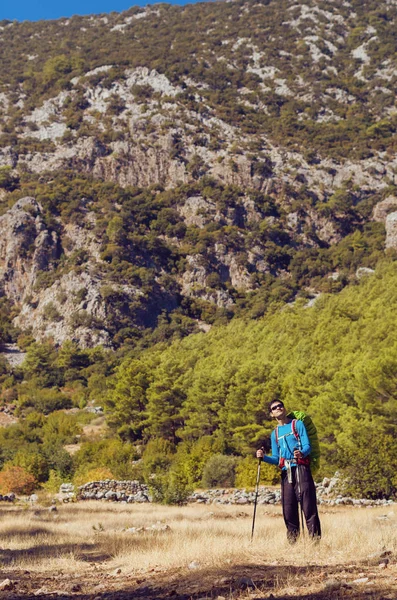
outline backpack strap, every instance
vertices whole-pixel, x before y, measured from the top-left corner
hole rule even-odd
[[[291,423],[291,426],[292,432],[294,435],[299,444],[300,444],[300,438],[299,434],[297,430],[296,423],[297,420],[295,419],[293,419]]]
[[[279,426],[276,426],[275,431],[275,437],[276,443],[280,453],[279,438],[279,431],[278,433]],[[279,457],[279,465],[278,465],[280,469],[283,468],[284,464],[284,459],[281,457]]]
[[[298,442],[300,447],[301,447],[301,443],[299,434],[296,427],[296,423],[297,419],[293,419],[291,425],[293,434]],[[310,456],[303,458],[301,458],[296,460],[297,464],[310,465]]]

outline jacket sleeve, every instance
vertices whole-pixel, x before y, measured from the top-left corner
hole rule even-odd
[[[275,431],[273,431],[271,435],[271,446],[272,454],[269,456],[265,456],[263,457],[263,461],[269,464],[278,465],[279,463],[279,449],[278,445],[276,441]]]
[[[310,454],[311,450],[311,446],[310,442],[305,425],[304,424],[301,420],[297,420],[296,423],[296,428],[300,438],[301,447],[300,449],[302,453],[303,456],[306,457]]]

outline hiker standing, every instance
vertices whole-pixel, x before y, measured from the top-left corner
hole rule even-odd
[[[299,507],[299,501],[304,514],[310,537],[319,539],[321,535],[321,528],[317,508],[316,490],[310,468],[310,458],[311,446],[304,423],[300,420],[288,418],[283,402],[275,400],[270,403],[270,413],[277,421],[277,426],[271,435],[271,446],[272,452],[271,456],[264,456],[263,450],[257,450],[257,458],[261,458],[269,464],[279,465],[282,470],[281,489],[281,497],[284,519],[287,529],[287,537],[290,543],[294,543],[300,534]]]

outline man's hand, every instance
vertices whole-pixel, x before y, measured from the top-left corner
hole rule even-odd
[[[295,450],[294,451],[294,457],[297,461],[297,459],[302,459],[303,457],[303,455],[301,451],[297,449]]]
[[[264,453],[263,449],[258,449],[256,453],[256,457],[259,458],[263,458],[264,454]]]

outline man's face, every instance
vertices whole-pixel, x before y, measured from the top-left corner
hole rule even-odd
[[[275,418],[279,418],[284,416],[286,410],[282,402],[279,401],[275,402],[271,405],[271,415]]]

